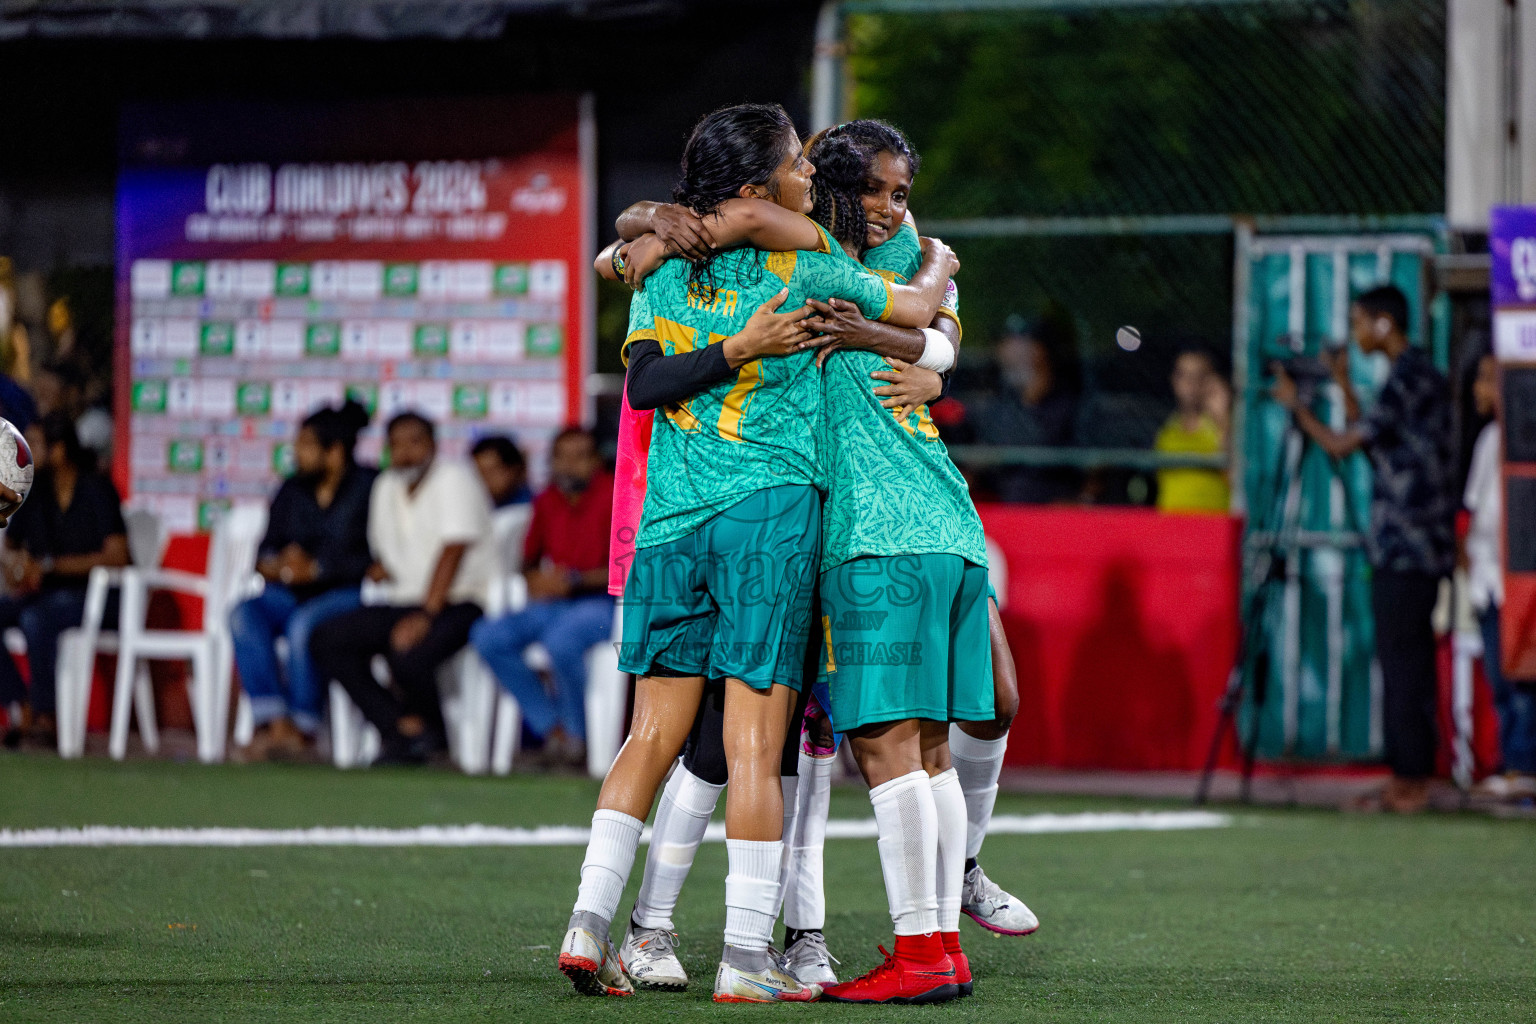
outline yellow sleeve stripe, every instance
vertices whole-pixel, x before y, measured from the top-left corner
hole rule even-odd
[[[960,332],[960,337],[963,341],[963,325],[957,312],[946,307],[942,307],[936,312],[941,315],[951,319],[956,325]]]
[[[872,272],[891,284],[904,284],[908,283],[908,279],[904,276],[892,270],[873,268]]]
[[[807,216],[806,219],[816,228],[820,241],[820,247],[817,251],[830,254],[841,250],[841,246],[834,241],[827,230],[821,225]]]
[[[718,422],[719,433],[725,439],[739,442],[743,439],[740,434],[740,426],[752,393],[760,382],[762,365],[760,359],[746,364],[740,369],[737,382],[723,400]]]
[[[882,280],[886,296],[886,300],[884,308],[877,318],[880,322],[885,322],[889,320],[894,311],[894,292],[891,282]]]
[[[640,340],[658,340],[656,332],[652,329],[639,329],[628,335],[621,347],[620,356],[622,364],[627,368],[628,362],[628,350],[630,345]]]
[[[765,257],[765,269],[780,278],[785,284],[789,284],[797,266],[798,254],[794,250],[784,252],[768,252]]]
[[[662,344],[665,354],[674,355],[692,352],[696,346],[696,334],[694,328],[666,318],[656,317],[657,340]]]

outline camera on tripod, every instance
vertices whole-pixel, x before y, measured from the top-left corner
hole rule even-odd
[[[1301,354],[1302,340],[1290,334],[1278,337],[1270,351],[1265,353],[1264,364],[1270,376],[1274,376],[1276,367],[1283,369],[1296,384],[1299,403],[1308,407],[1315,401],[1322,386],[1332,380],[1334,362],[1347,348],[1346,342],[1326,338],[1318,355]]]

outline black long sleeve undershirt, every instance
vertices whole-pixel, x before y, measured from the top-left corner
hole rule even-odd
[[[730,367],[725,357],[722,344],[712,344],[688,353],[666,356],[658,341],[642,340],[629,345],[629,360],[626,375],[626,389],[630,406],[637,411],[653,410],[662,406],[683,401],[735,375],[737,371]]]

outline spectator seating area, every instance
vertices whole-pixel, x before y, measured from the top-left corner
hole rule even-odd
[[[158,751],[160,739],[147,663],[158,659],[188,662],[188,693],[200,762],[217,763],[225,759],[231,734],[237,747],[249,742],[253,730],[249,701],[234,684],[229,611],[265,585],[255,570],[257,548],[266,525],[266,508],[244,505],[223,515],[212,531],[203,572],[162,566],[166,537],[153,514],[137,510],[126,517],[135,564],[121,569],[96,568],[90,575],[83,623],[62,638],[58,682],[60,756],[69,758],[82,756],[97,655],[116,655],[109,751],[114,760],[126,757],[130,723],[135,719],[146,750]],[[466,774],[509,773],[518,747],[522,718],[517,704],[468,645],[440,669],[439,683],[452,760]],[[628,676],[618,671],[616,649],[607,642],[591,647],[587,656],[588,771],[601,778],[618,752],[627,716]],[[498,510],[492,522],[497,564],[482,605],[489,616],[519,610],[528,599],[520,561],[532,509],[524,503]],[[331,758],[339,769],[367,765],[379,751],[379,737],[337,684],[330,687]],[[168,628],[151,621],[151,596],[158,592],[185,595],[201,603],[200,622]],[[535,644],[526,657],[535,671],[547,668],[548,656]],[[25,643],[18,630],[9,630],[5,639],[12,653],[25,654]],[[116,594],[119,608],[117,629],[108,629],[108,600]],[[382,684],[387,681],[381,658],[374,669]]]

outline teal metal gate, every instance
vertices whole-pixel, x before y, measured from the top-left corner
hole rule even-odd
[[[1270,664],[1267,698],[1256,707],[1251,689],[1242,716],[1243,736],[1259,715],[1260,757],[1317,760],[1365,759],[1381,754],[1380,675],[1375,661],[1368,565],[1362,538],[1368,525],[1371,473],[1367,459],[1357,453],[1334,468],[1324,453],[1288,429],[1289,415],[1270,398],[1271,364],[1278,358],[1316,355],[1348,340],[1351,297],[1386,281],[1404,290],[1414,317],[1409,336],[1415,345],[1428,346],[1442,369],[1447,362],[1448,322],[1440,303],[1429,301],[1430,269],[1441,236],[1431,228],[1421,233],[1262,236],[1240,227],[1235,243],[1234,376],[1239,395],[1234,482],[1248,521],[1244,549],[1245,608],[1268,550],[1283,552],[1285,572],[1271,615],[1252,632]],[[1389,371],[1385,359],[1364,357],[1351,347],[1351,377],[1363,404],[1369,407]],[[1342,429],[1345,415],[1341,391],[1330,382],[1318,387],[1313,409],[1323,421]]]

